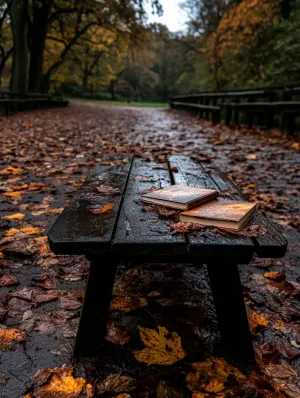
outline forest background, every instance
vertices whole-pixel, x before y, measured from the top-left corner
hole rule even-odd
[[[103,99],[164,102],[174,95],[204,91],[277,86],[300,83],[300,0],[182,0],[181,7],[187,18],[186,30],[179,32],[170,32],[165,25],[148,22],[145,7],[146,0],[0,0],[0,90],[10,90],[21,93],[46,92],[70,96]],[[153,12],[159,14],[163,12],[158,0],[152,0]]]

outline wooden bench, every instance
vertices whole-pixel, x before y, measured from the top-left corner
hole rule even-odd
[[[220,331],[221,341],[225,355],[235,359],[254,360],[253,350],[238,269],[238,264],[248,264],[254,256],[278,258],[284,256],[287,246],[286,240],[266,218],[257,211],[250,222],[264,226],[268,229],[265,235],[255,238],[219,233],[211,230],[205,234],[197,232],[190,234],[171,234],[170,222],[155,212],[143,212],[142,193],[152,187],[162,188],[175,184],[212,188],[235,193],[222,196],[236,200],[245,199],[235,185],[219,172],[206,172],[203,166],[184,156],[170,156],[166,164],[144,161],[137,158],[119,158],[110,165],[98,165],[71,203],[60,215],[48,233],[50,246],[54,253],[61,255],[85,255],[91,264],[74,351],[74,356],[97,356],[101,354],[117,265],[121,262],[174,263],[194,264],[198,265],[207,264],[208,272]],[[100,207],[111,202],[115,203],[113,209],[101,215],[94,215],[88,208],[95,206]],[[116,194],[104,195],[99,193],[99,185],[113,187]]]

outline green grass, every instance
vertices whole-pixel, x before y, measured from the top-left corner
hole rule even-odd
[[[162,103],[142,102],[132,102],[128,103],[124,101],[117,101],[97,100],[90,99],[76,98],[69,98],[69,100],[83,101],[87,102],[91,102],[105,105],[116,106],[140,107],[159,108],[164,108],[168,107],[168,103]]]

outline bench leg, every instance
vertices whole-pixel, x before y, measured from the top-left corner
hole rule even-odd
[[[231,359],[246,361],[250,360],[254,362],[254,354],[252,342],[243,295],[238,268],[237,264],[231,263],[225,263],[212,263],[208,264],[208,272],[216,311],[217,315],[221,339],[221,343],[227,357]]]
[[[93,257],[90,261],[90,270],[86,287],[85,293],[76,340],[74,351],[74,357],[96,357],[100,355],[106,332],[106,325],[108,316],[117,264],[112,258],[104,257]]]

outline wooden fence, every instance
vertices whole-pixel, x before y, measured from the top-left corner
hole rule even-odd
[[[292,87],[281,87],[262,89],[215,92],[204,92],[197,94],[184,95],[171,98],[170,103],[171,108],[190,111],[217,124],[224,120],[227,125],[245,123],[251,128],[254,124],[270,128],[278,126],[282,129],[286,129],[289,133],[293,134],[297,129],[296,120],[300,115],[300,86]]]
[[[65,107],[68,105],[68,101],[65,100],[61,97],[56,96],[52,96],[47,94],[31,93],[23,94],[5,91],[0,91],[0,114],[5,115],[9,115],[16,112],[24,111],[57,107]]]

